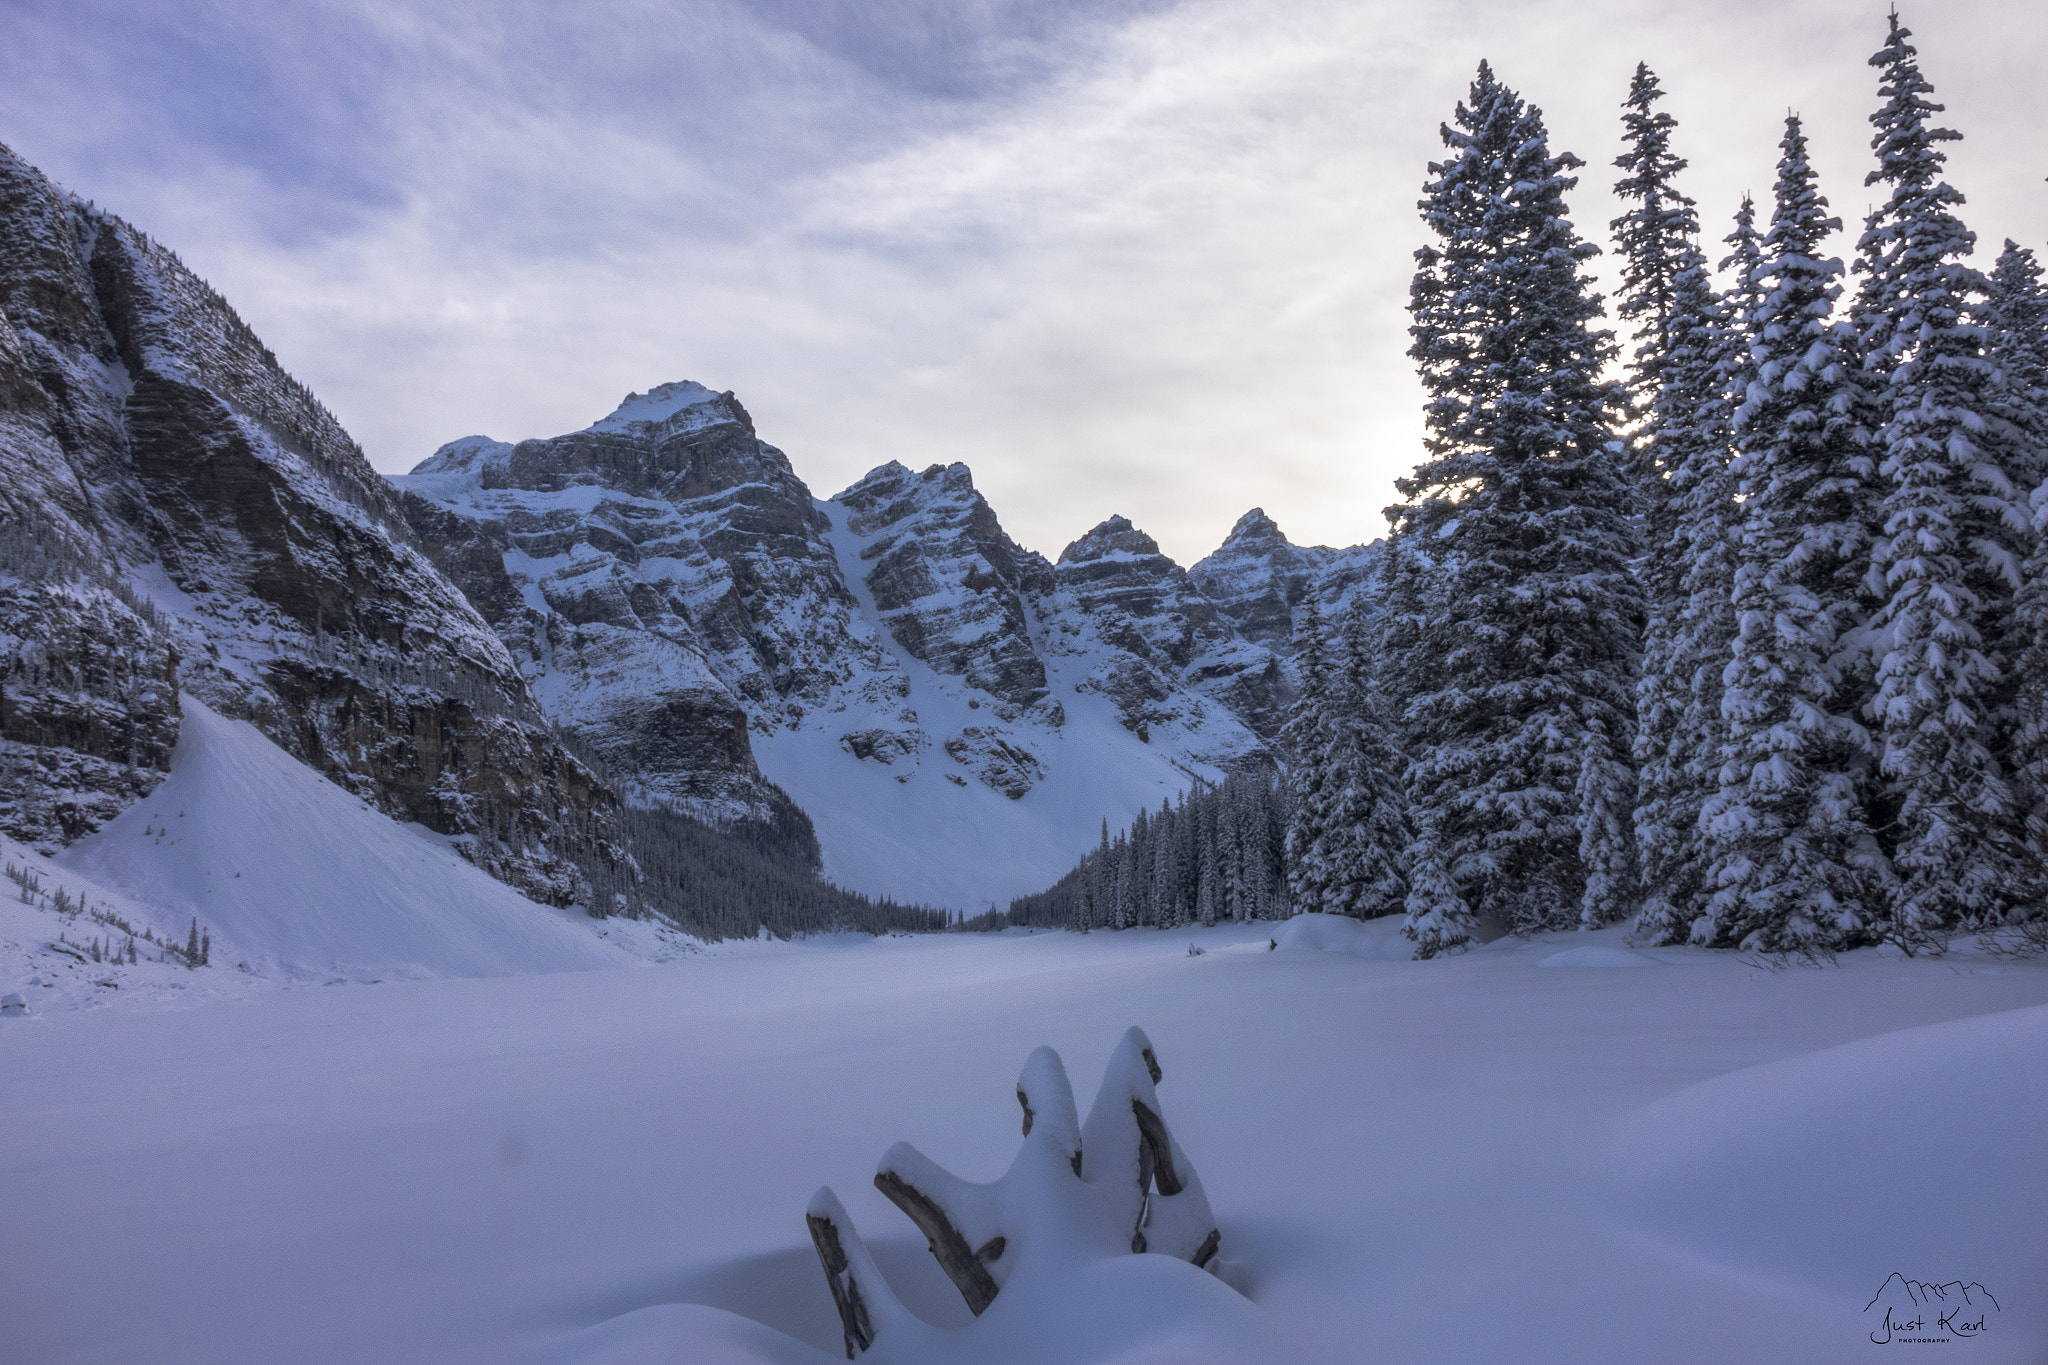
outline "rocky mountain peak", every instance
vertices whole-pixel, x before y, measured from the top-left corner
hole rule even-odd
[[[1112,515],[1061,551],[1058,562],[1063,565],[1083,563],[1115,557],[1164,557],[1154,539],[1120,515]]]
[[[739,419],[751,433],[753,426],[750,417],[738,403],[730,391],[716,392],[694,381],[682,380],[658,385],[646,393],[630,392],[613,412],[590,427],[594,431],[623,431],[642,425],[663,425],[684,426],[727,419]]]
[[[1235,550],[1241,551],[1267,547],[1292,547],[1286,536],[1262,508],[1254,507],[1240,517],[1225,538],[1218,551]]]

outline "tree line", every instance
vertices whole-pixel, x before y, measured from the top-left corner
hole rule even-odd
[[[991,911],[964,924],[968,929],[999,929],[1008,925],[1063,927],[1085,932],[1094,928],[1173,927],[1285,917],[1289,912],[1285,878],[1285,841],[1289,821],[1287,788],[1268,774],[1241,772],[1215,784],[1198,781],[1177,800],[1168,798],[1155,813],[1142,811],[1127,829],[1112,836],[1105,820],[1099,845],[1047,891],[1012,900],[1007,911]]]
[[[1416,255],[1410,348],[1428,394],[1426,458],[1399,487],[1378,620],[1328,639],[1313,609],[1298,632],[1304,686],[1294,723],[1292,881],[1297,908],[1400,914],[1420,956],[1459,950],[1488,931],[1602,926],[1634,916],[1643,941],[1812,954],[1886,941],[1915,953],[2014,924],[2041,942],[2048,822],[2048,301],[2034,253],[2008,240],[1989,274],[1974,268],[1960,193],[1942,178],[1949,131],[1897,14],[1880,51],[1870,186],[1881,187],[1849,268],[1822,253],[1835,231],[1797,115],[1787,116],[1768,219],[1746,198],[1711,269],[1656,75],[1639,65],[1624,106],[1617,314],[1638,327],[1623,379],[1606,377],[1618,350],[1583,270],[1598,248],[1577,238],[1564,206],[1581,160],[1550,151],[1541,115],[1484,65],[1448,125],[1420,207],[1432,238]]]
[[[1447,124],[1419,206],[1428,234],[1411,285],[1411,350],[1426,393],[1424,460],[1398,486],[1379,578],[1332,619],[1312,596],[1294,623],[1299,690],[1286,730],[1278,880],[1287,910],[1401,916],[1419,957],[1459,951],[1493,934],[1634,922],[1640,941],[1814,955],[1885,941],[1919,954],[1970,931],[2048,948],[2048,299],[2035,253],[2010,241],[1985,273],[1944,172],[1949,130],[1897,13],[1879,50],[1869,185],[1879,189],[1849,266],[1823,252],[1842,221],[1828,212],[1798,115],[1787,116],[1770,203],[1743,200],[1712,264],[1657,76],[1639,64],[1623,105],[1616,315],[1636,328],[1626,364],[1586,272],[1599,247],[1578,237],[1565,206],[1582,160],[1551,148],[1542,115],[1484,64]],[[1010,919],[1096,924],[1138,842],[1136,825],[1042,895],[1013,903]]]

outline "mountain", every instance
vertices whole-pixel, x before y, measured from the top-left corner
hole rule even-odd
[[[1288,660],[1292,652],[1291,632],[1296,615],[1313,595],[1324,614],[1340,615],[1354,595],[1362,591],[1372,597],[1383,558],[1384,542],[1378,541],[1342,549],[1293,545],[1261,508],[1254,508],[1238,520],[1220,547],[1191,567],[1189,577],[1244,640],[1267,647]]]
[[[484,870],[544,904],[634,908],[668,896],[726,932],[749,930],[748,896],[772,885],[790,924],[889,917],[896,910],[798,885],[815,867],[852,890],[973,910],[1039,888],[1100,834],[1197,780],[1268,767],[1288,697],[1285,609],[1306,590],[1325,593],[1357,552],[1294,548],[1264,519],[1188,573],[1127,519],[1111,516],[1050,559],[1011,540],[964,465],[882,466],[831,499],[817,499],[734,396],[684,381],[635,394],[584,430],[513,444],[475,436],[448,444],[403,479],[382,480],[335,418],[176,255],[0,149],[0,831],[50,853],[91,834],[164,782],[181,734],[181,695],[241,721],[376,810],[439,835]]]
[[[527,893],[557,905],[590,898],[589,870],[611,865],[615,795],[555,739],[497,634],[415,546],[393,495],[330,413],[289,375],[222,298],[167,251],[124,222],[66,193],[0,147],[0,509],[0,670],[4,670],[0,815],[10,832],[48,847],[86,834],[163,779],[179,730],[178,691],[257,725],[288,752],[392,816],[470,839],[474,860]]]
[[[414,535],[495,627],[548,712],[632,785],[634,797],[723,819],[758,811],[767,790],[785,790],[815,823],[827,876],[859,890],[973,909],[1039,888],[1100,834],[1195,781],[1270,766],[1286,703],[1285,628],[1266,620],[1266,639],[1249,638],[1191,576],[1124,517],[1108,518],[1050,560],[1010,539],[964,465],[881,466],[830,499],[816,499],[734,396],[685,380],[627,396],[614,412],[576,433],[513,444],[478,435],[451,442],[393,484]],[[1274,527],[1257,545],[1227,546],[1247,579],[1258,554],[1308,556],[1303,583],[1357,570],[1355,552],[1292,549]]]

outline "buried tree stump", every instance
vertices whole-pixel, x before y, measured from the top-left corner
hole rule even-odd
[[[1198,1176],[1170,1132],[1154,1087],[1163,1074],[1145,1033],[1133,1027],[1117,1045],[1085,1124],[1080,1121],[1068,1078],[1056,1052],[1042,1046],[1028,1057],[1017,1085],[1024,1141],[1010,1169],[999,1181],[983,1184],[961,1180],[904,1142],[889,1148],[874,1183],[920,1229],[935,1259],[978,1319],[1022,1266],[1080,1262],[1135,1253],[1163,1253],[1202,1268],[1213,1267],[1221,1240]],[[849,1360],[896,1336],[925,1336],[938,1331],[909,1314],[888,1288],[836,1196],[827,1187],[814,1195],[806,1218],[840,1318]]]

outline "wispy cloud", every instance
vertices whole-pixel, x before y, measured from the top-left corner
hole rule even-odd
[[[1743,189],[1767,190],[1785,107],[1807,113],[1825,189],[1847,219],[1860,217],[1882,0],[1774,4],[1536,3],[1012,3],[1008,0],[757,0],[753,3],[270,4],[65,2],[17,5],[0,48],[0,136],[75,188],[131,216],[211,277],[391,471],[472,430],[512,439],[581,427],[631,389],[682,376],[736,390],[821,494],[883,461],[968,461],[1016,536],[1049,552],[1112,510],[1133,517],[1186,561],[1206,551],[1245,507],[1262,504],[1298,539],[1349,542],[1378,533],[1393,481],[1417,456],[1419,395],[1403,353],[1416,195],[1444,119],[1482,54],[1548,114],[1556,141],[1592,161],[1576,201],[1582,232],[1603,238],[1620,99],[1638,57],[1663,74],[1702,211],[1716,235]],[[2048,237],[2039,137],[2048,99],[2028,67],[2048,36],[2048,18],[1995,0],[1963,0],[1916,16],[1923,58],[1966,139],[1952,166],[1983,236]]]

